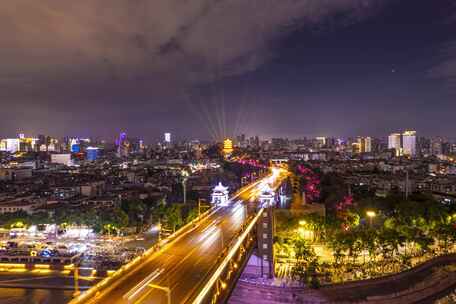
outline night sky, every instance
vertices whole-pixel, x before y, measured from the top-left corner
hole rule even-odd
[[[188,1],[178,0],[86,0],[72,1],[50,0],[13,0],[0,3],[0,137],[11,137],[18,133],[101,137],[111,139],[121,130],[126,130],[129,135],[154,141],[165,131],[171,131],[175,137],[207,139],[242,133],[267,137],[340,136],[344,137],[361,135],[384,136],[393,131],[415,129],[424,136],[441,135],[456,139],[456,2],[452,0],[195,0]]]

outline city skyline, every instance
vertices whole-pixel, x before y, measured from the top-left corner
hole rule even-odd
[[[436,135],[426,136],[414,130],[406,129],[400,129],[389,133],[376,136],[364,133],[356,135],[344,136],[335,136],[330,134],[323,136],[321,134],[313,135],[289,136],[278,136],[266,137],[253,133],[249,134],[241,133],[218,140],[216,140],[209,138],[196,138],[185,136],[185,134],[177,134],[166,132],[155,138],[151,138],[148,142],[143,140],[144,136],[140,134],[132,134],[122,131],[108,138],[97,136],[86,135],[82,136],[72,135],[55,136],[54,134],[43,134],[36,132],[28,134],[22,133],[16,133],[11,136],[0,136],[0,139],[9,139],[32,138],[37,139],[42,136],[60,140],[88,140],[96,142],[102,142],[118,144],[119,138],[119,134],[125,134],[125,136],[146,142],[150,144],[157,143],[171,143],[191,141],[214,142],[222,143],[224,140],[229,139],[235,141],[239,141],[239,138],[244,138],[245,141],[254,138],[258,138],[263,141],[270,141],[274,139],[300,140],[307,139],[307,140],[324,138],[328,139],[346,140],[355,140],[361,138],[369,138],[381,140],[388,144],[392,135],[399,136],[399,144],[400,146],[402,136],[408,132],[414,132],[417,139],[421,138],[428,139],[439,139],[450,142],[456,142],[456,137]]]
[[[43,1],[26,10],[19,9],[25,2],[3,3],[1,35],[7,47],[0,54],[3,66],[0,76],[0,103],[7,113],[0,122],[0,137],[8,137],[18,132],[48,134],[61,137],[68,133],[111,139],[122,129],[128,129],[130,134],[142,134],[148,142],[168,132],[190,138],[210,139],[246,133],[269,138],[275,137],[385,135],[397,130],[412,129],[425,136],[453,137],[456,131],[451,114],[456,112],[454,79],[456,58],[455,7],[452,1],[374,1],[347,0],[328,3],[317,1],[285,1],[278,5],[272,1],[234,1],[229,4],[200,0],[180,7],[176,1],[156,1],[153,8],[146,3],[112,3],[109,12],[104,13],[103,1],[93,1],[79,5],[53,5],[52,1]]]

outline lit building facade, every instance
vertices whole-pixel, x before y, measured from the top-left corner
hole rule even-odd
[[[356,142],[354,143],[353,144],[353,152],[356,153],[368,153],[372,152],[372,138],[370,137],[358,137]]]
[[[72,138],[70,141],[70,151],[73,153],[79,153],[81,151],[80,146],[80,144],[79,139],[75,138]]]
[[[88,161],[94,161],[98,159],[99,155],[99,148],[95,147],[87,147],[86,152],[86,156]]]
[[[398,156],[402,155],[401,135],[400,133],[392,133],[394,134],[390,134],[388,138],[388,149],[394,149],[396,152],[396,156]]]
[[[167,132],[169,133],[164,133],[164,141],[166,144],[170,144],[171,142],[171,133]]]
[[[416,146],[417,148],[416,141],[416,131],[405,131],[402,135],[402,146],[403,154],[411,157],[415,157],[416,155]]]

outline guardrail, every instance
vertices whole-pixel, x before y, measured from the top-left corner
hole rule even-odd
[[[246,228],[238,238],[219,266],[212,275],[209,279],[205,286],[202,288],[200,292],[192,302],[194,304],[198,304],[202,303],[216,283],[225,269],[229,264],[231,260],[239,249],[240,247],[254,227],[264,210],[265,209],[261,208],[256,215],[250,222]]]
[[[142,255],[137,257],[117,270],[109,276],[90,288],[90,289],[71,300],[68,304],[76,304],[85,303],[107,288],[112,287],[114,282],[127,272],[140,265],[140,263],[154,254],[159,252],[165,245],[174,241],[179,237],[193,230],[200,221],[216,212],[221,207],[213,207],[204,212],[196,218],[180,228],[175,232],[169,236],[145,251]]]

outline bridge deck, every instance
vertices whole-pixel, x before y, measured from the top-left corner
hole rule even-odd
[[[140,268],[123,277],[112,286],[90,301],[92,303],[168,303],[168,292],[170,292],[170,303],[184,303],[188,301],[203,287],[211,272],[219,262],[219,258],[229,241],[236,236],[248,219],[246,204],[236,201],[241,199],[245,201],[258,197],[261,185],[256,183],[243,189],[228,207],[222,207],[209,216],[193,230],[179,237],[142,263]]]

